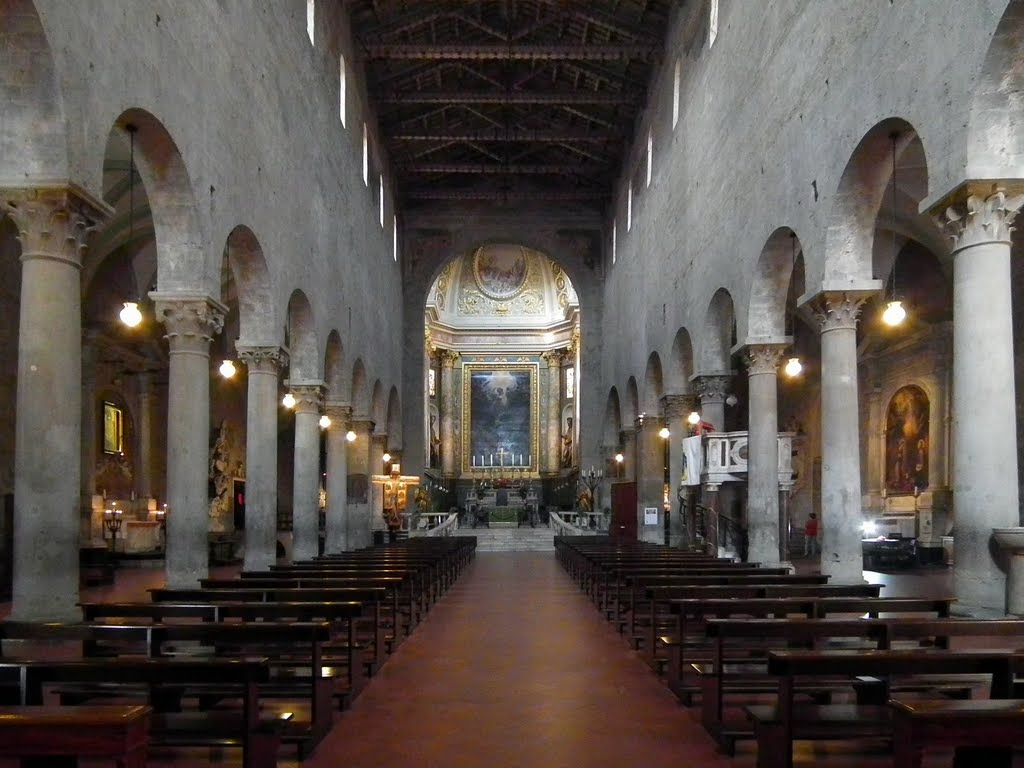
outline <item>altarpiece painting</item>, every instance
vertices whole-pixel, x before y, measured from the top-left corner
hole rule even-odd
[[[929,432],[930,404],[926,393],[919,386],[909,385],[901,388],[895,392],[889,404],[886,419],[886,465],[885,486],[887,493],[904,494],[922,490],[929,485]]]
[[[534,468],[538,457],[537,433],[538,427],[537,364],[502,364],[486,363],[482,364],[466,364],[463,377],[463,426],[462,433],[464,470],[482,466]]]

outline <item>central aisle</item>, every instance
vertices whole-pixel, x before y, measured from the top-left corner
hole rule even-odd
[[[306,765],[316,768],[331,766],[434,766],[446,768],[496,766],[626,766],[733,765],[732,761],[716,754],[712,742],[688,712],[625,645],[558,565],[553,553],[521,552],[513,553],[478,553],[474,563],[389,661],[349,711],[336,720],[334,729]]]

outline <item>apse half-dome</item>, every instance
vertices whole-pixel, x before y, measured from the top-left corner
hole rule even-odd
[[[483,245],[453,260],[444,267],[430,290],[426,306],[428,322],[441,330],[446,329],[458,334],[473,330],[516,329],[520,332],[555,331],[563,327],[570,328],[579,310],[578,297],[567,275],[557,263],[544,254],[521,245],[501,243]]]

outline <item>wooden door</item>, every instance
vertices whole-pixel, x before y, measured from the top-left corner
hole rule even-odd
[[[609,534],[613,537],[634,542],[637,538],[637,487],[635,481],[621,481],[612,484],[612,519]]]

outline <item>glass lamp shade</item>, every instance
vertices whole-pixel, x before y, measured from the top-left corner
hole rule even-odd
[[[663,439],[668,439],[671,434],[670,430],[666,427],[662,427],[659,432],[659,436]]]
[[[357,438],[356,432],[349,430],[346,434],[346,440],[349,442],[355,442]]]
[[[382,457],[383,462],[386,463],[390,463],[392,457],[391,457],[390,453],[384,453]]]
[[[319,426],[323,429],[327,429],[331,426],[332,420],[325,414],[320,417],[319,422]]]
[[[223,378],[228,379],[233,378],[236,372],[236,367],[233,361],[229,359],[226,359],[220,364],[219,371]]]
[[[119,313],[119,317],[122,323],[128,327],[133,328],[139,325],[142,320],[142,314],[138,307],[138,302],[124,302],[122,310]]]
[[[883,322],[892,327],[900,325],[906,317],[906,311],[903,307],[901,301],[893,300],[888,303],[882,315]]]
[[[296,402],[295,398],[293,394],[289,392],[283,397],[282,401],[283,407],[290,409],[294,407]]]
[[[616,462],[620,464],[624,462],[624,457],[622,453],[617,453],[614,458]]]
[[[783,368],[786,375],[792,378],[798,376],[802,371],[803,367],[799,357],[791,357]]]
[[[692,425],[696,425],[700,423],[701,419],[700,415],[697,411],[692,411],[687,418],[687,422]]]

